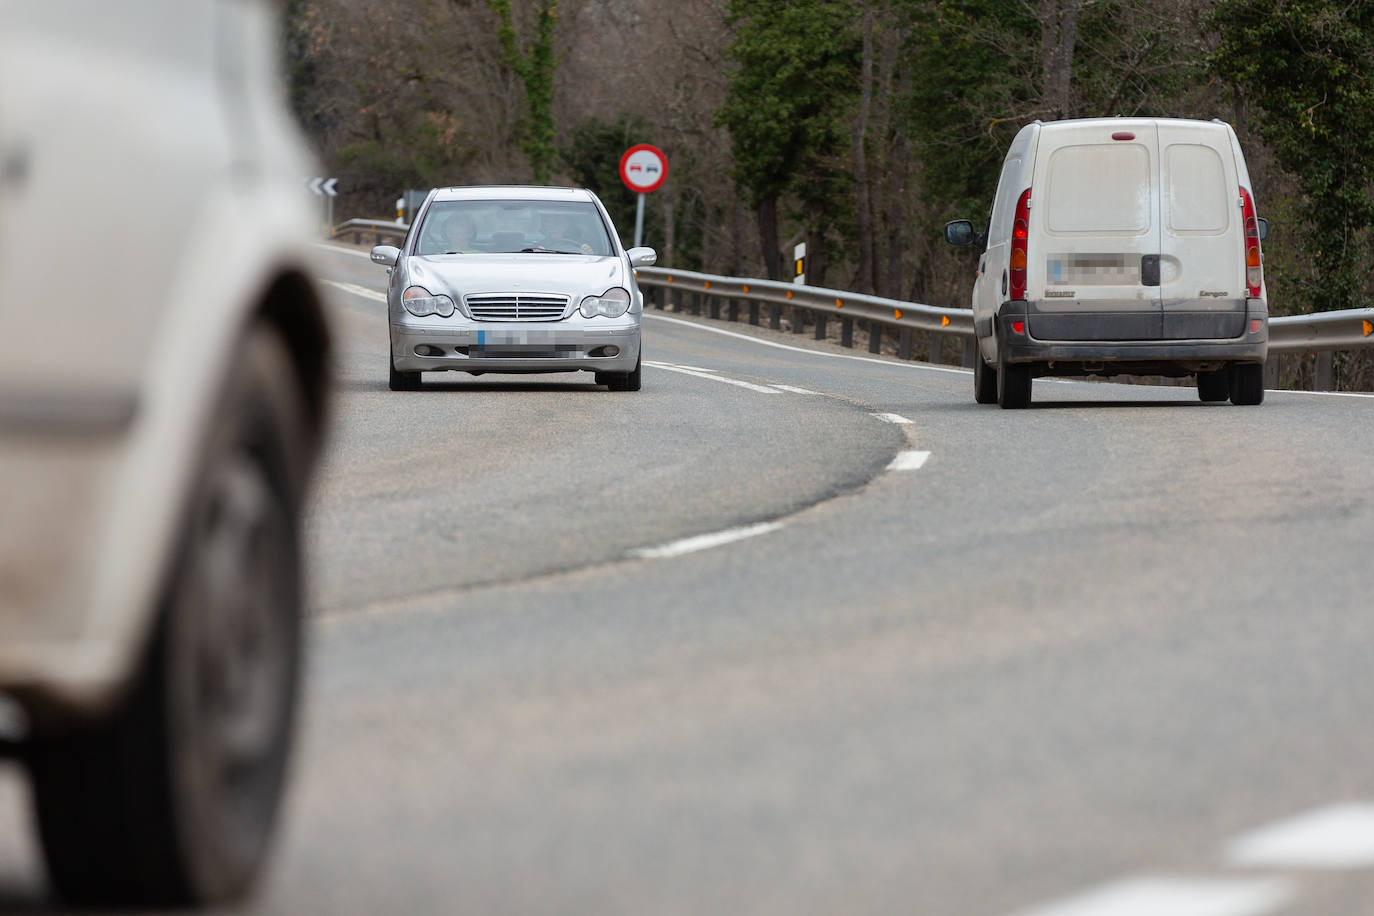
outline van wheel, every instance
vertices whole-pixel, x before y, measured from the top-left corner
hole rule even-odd
[[[307,444],[302,435],[305,407],[286,350],[276,333],[260,327],[248,334],[213,422],[152,633],[133,684],[117,706],[98,720],[36,736],[24,759],[32,780],[35,817],[51,884],[61,899],[76,905],[155,906],[215,903],[239,898],[251,884],[269,844],[283,787],[294,722],[302,634],[298,520]]]
[[[390,365],[389,372],[389,390],[394,391],[421,391],[421,378],[419,372],[400,372]]]
[[[1251,406],[1262,404],[1264,398],[1263,375],[1263,366],[1259,364],[1240,364],[1231,366],[1229,381],[1229,391],[1230,399],[1234,405]]]
[[[1031,401],[1032,376],[1030,363],[1007,364],[1003,356],[996,372],[996,391],[998,404],[1004,409],[1022,409],[1028,407]]]
[[[973,369],[975,402],[979,404],[991,404],[997,402],[998,370],[985,362],[976,342],[974,355],[975,365]]]
[[[1228,399],[1230,387],[1229,375],[1226,369],[1199,372],[1197,376],[1197,386],[1200,400],[1204,402],[1221,402]]]

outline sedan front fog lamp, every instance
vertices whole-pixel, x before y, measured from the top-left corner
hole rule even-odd
[[[402,304],[406,311],[417,317],[424,317],[434,315],[447,318],[452,316],[456,310],[453,300],[444,295],[435,296],[423,287],[417,286],[411,286],[404,291],[402,298]]]
[[[625,314],[630,304],[630,294],[625,288],[615,287],[598,296],[588,296],[583,299],[580,306],[580,313],[586,318],[601,316],[611,318],[617,318]]]

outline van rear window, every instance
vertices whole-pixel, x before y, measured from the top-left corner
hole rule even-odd
[[[1047,227],[1053,233],[1090,233],[1141,234],[1151,227],[1151,174],[1149,153],[1143,145],[1118,142],[1111,144],[1069,145],[1053,152],[1048,166]]]
[[[1210,147],[1194,144],[1171,144],[1164,151],[1164,194],[1167,208],[1166,221],[1170,231],[1197,234],[1222,234],[1229,227],[1230,202],[1235,197],[1226,181],[1223,164],[1217,152]]]

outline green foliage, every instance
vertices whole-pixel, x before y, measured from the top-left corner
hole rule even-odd
[[[619,163],[624,151],[637,144],[649,141],[649,131],[642,118],[623,114],[614,123],[592,120],[584,121],[571,131],[569,143],[560,152],[563,168],[580,185],[591,189],[604,203],[622,237],[621,241],[627,247],[632,244],[638,196],[625,186],[619,175]],[[654,245],[654,239],[662,239],[661,211],[651,194],[646,203],[644,235],[645,244]]]
[[[522,82],[525,88],[528,116],[524,148],[530,160],[535,184],[547,184],[551,178],[553,165],[558,153],[555,141],[554,103],[554,76],[557,64],[554,40],[557,17],[557,0],[539,0],[536,12],[535,36],[527,52],[522,52],[513,22],[510,0],[487,0],[489,7],[499,16],[498,37],[503,61]]]
[[[1257,131],[1272,148],[1281,167],[1299,176],[1305,195],[1301,210],[1307,225],[1299,243],[1314,268],[1300,288],[1300,311],[1359,307],[1368,291],[1368,231],[1374,223],[1374,15],[1374,4],[1326,2],[1322,0],[1219,0],[1209,19],[1221,38],[1209,62],[1214,71],[1260,108],[1254,120]]]
[[[730,0],[728,17],[736,32],[726,55],[738,66],[731,75],[726,101],[716,113],[716,124],[729,130],[735,164],[734,177],[753,207],[791,192],[823,212],[838,204],[846,186],[849,120],[857,93],[859,40],[853,28],[852,4],[831,0],[797,0],[782,5],[768,0]]]

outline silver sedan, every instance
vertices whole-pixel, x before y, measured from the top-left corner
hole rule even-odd
[[[380,245],[372,250],[372,260],[389,268],[390,389],[418,390],[421,372],[456,370],[474,374],[588,371],[611,390],[632,391],[641,389],[641,320],[643,301],[635,280],[635,267],[653,265],[657,256],[652,248],[623,249],[605,208],[593,193],[584,189],[538,187],[463,187],[431,190],[401,248]]]

